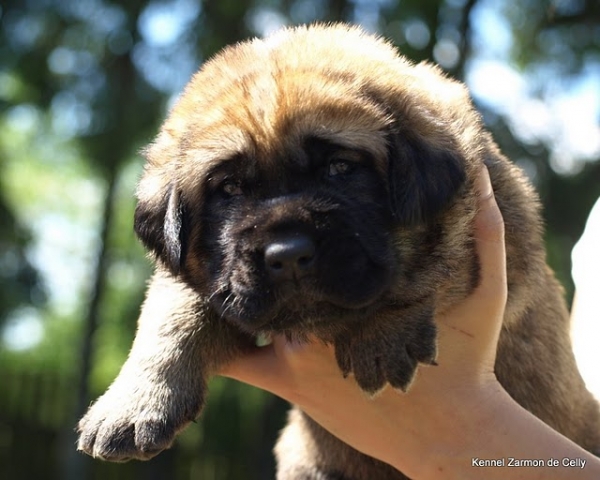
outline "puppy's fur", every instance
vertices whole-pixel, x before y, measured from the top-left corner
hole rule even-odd
[[[280,333],[301,338],[310,333],[334,345],[341,375],[352,374],[362,390],[372,395],[387,386],[407,390],[419,365],[436,363],[435,316],[465,298],[478,283],[478,264],[471,232],[477,202],[473,184],[482,163],[487,164],[506,228],[509,294],[495,372],[509,394],[543,421],[592,452],[600,452],[600,420],[598,407],[580,379],[570,348],[567,313],[559,285],[545,263],[538,199],[521,173],[498,150],[473,109],[463,86],[443,76],[435,66],[408,63],[390,45],[355,28],[338,25],[286,29],[264,40],[254,40],[225,49],[194,76],[146,154],[148,162],[137,191],[136,232],[157,260],[131,353],[116,381],[79,422],[79,449],[105,460],[148,459],[171,445],[177,432],[200,414],[205,400],[207,379],[223,364],[252,346],[258,333]],[[279,479],[405,479],[389,467],[356,452],[324,431],[298,410],[293,410],[277,448]]]

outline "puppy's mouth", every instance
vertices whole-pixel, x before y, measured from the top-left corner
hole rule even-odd
[[[211,305],[222,318],[238,326],[244,331],[254,334],[261,332],[275,333],[301,330],[306,333],[320,328],[323,323],[354,321],[363,318],[380,304],[386,290],[383,286],[386,282],[375,282],[376,289],[365,284],[362,278],[347,279],[347,284],[337,284],[337,288],[326,289],[319,285],[318,279],[313,275],[306,275],[299,278],[293,276],[278,282],[276,286],[257,286],[252,288],[230,285],[211,297]],[[386,276],[383,272],[371,276]]]
[[[358,236],[344,233],[343,229],[329,235],[319,235],[313,231],[298,228],[271,236],[269,241],[255,249],[256,242],[240,242],[240,246],[222,266],[217,277],[216,293],[211,297],[211,306],[225,320],[252,334],[260,331],[275,332],[295,330],[311,331],[322,323],[345,322],[364,318],[364,312],[371,312],[392,285],[395,266],[384,236],[377,249],[366,247]]]
[[[348,317],[354,317],[370,308],[377,301],[350,304],[315,298],[308,293],[294,295],[290,294],[276,300],[269,304],[261,299],[259,295],[233,294],[229,293],[222,303],[214,298],[213,306],[223,319],[236,325],[244,331],[254,334],[261,333],[277,333],[298,330],[309,332],[318,328],[324,323],[330,323],[336,319],[341,321]]]

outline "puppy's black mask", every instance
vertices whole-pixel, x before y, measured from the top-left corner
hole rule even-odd
[[[240,155],[222,162],[212,169],[201,186],[202,195],[181,191],[174,185],[165,194],[163,212],[148,212],[141,203],[136,210],[136,231],[145,244],[177,275],[208,299],[210,307],[222,317],[250,333],[318,330],[326,323],[359,321],[383,304],[397,302],[391,287],[399,284],[397,277],[404,264],[393,241],[395,229],[415,227],[431,220],[441,211],[464,181],[464,173],[458,160],[449,154],[434,152],[424,145],[396,136],[389,137],[389,159],[378,159],[368,152],[349,148],[315,137],[306,138],[301,148],[267,160]],[[439,164],[437,173],[424,178],[428,161]]]

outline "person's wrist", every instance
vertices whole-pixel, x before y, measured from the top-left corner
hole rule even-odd
[[[436,405],[426,408],[431,414],[424,417],[430,422],[417,427],[417,434],[413,441],[414,453],[407,464],[407,455],[388,452],[388,458],[382,459],[406,474],[410,468],[412,479],[434,479],[459,478],[464,479],[464,468],[488,440],[488,435],[492,426],[513,401],[494,377],[468,385],[460,385],[452,389],[446,389],[438,398]]]

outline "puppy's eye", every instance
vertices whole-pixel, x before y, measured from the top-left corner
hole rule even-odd
[[[335,176],[350,173],[353,167],[352,163],[349,161],[341,159],[332,159],[329,163],[328,168],[328,172],[327,172],[329,176]]]
[[[226,180],[221,186],[222,192],[229,196],[236,196],[243,195],[243,192],[240,181],[230,180]]]

